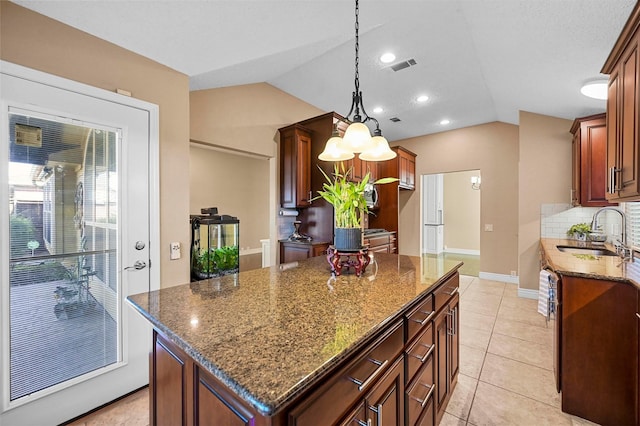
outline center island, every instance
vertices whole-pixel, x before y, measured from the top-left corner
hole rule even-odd
[[[376,253],[361,278],[348,270],[336,278],[324,256],[186,284],[131,296],[127,300],[154,326],[150,370],[150,424],[273,425],[427,425],[439,423],[457,379],[459,355],[458,323],[459,313],[459,262],[438,258]]]

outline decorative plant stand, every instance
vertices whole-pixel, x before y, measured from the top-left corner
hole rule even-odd
[[[341,275],[343,268],[354,268],[355,270],[356,276],[360,277],[364,273],[366,268],[370,262],[370,258],[368,254],[368,249],[364,248],[352,251],[338,250],[333,246],[329,246],[327,250],[327,260],[331,267],[332,272],[337,276]]]

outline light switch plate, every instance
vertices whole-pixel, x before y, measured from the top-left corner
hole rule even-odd
[[[170,244],[170,260],[176,260],[181,258],[181,246],[180,242],[173,242],[171,243]]]

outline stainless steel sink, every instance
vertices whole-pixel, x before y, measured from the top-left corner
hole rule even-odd
[[[587,255],[600,256],[619,256],[616,252],[603,248],[581,247],[561,245],[557,245],[558,250],[566,253]]]

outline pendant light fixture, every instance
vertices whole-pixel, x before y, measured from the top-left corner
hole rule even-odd
[[[388,142],[383,136],[377,120],[367,114],[364,108],[359,83],[359,0],[355,0],[355,89],[352,95],[352,101],[351,108],[345,119],[350,123],[345,132],[343,137],[340,137],[335,127],[331,138],[327,141],[324,151],[317,157],[322,161],[341,161],[353,158],[356,153],[360,153],[359,158],[368,161],[382,161],[391,159],[396,157],[396,153],[390,149]],[[372,137],[369,128],[365,123],[371,120],[375,125],[374,136]]]

